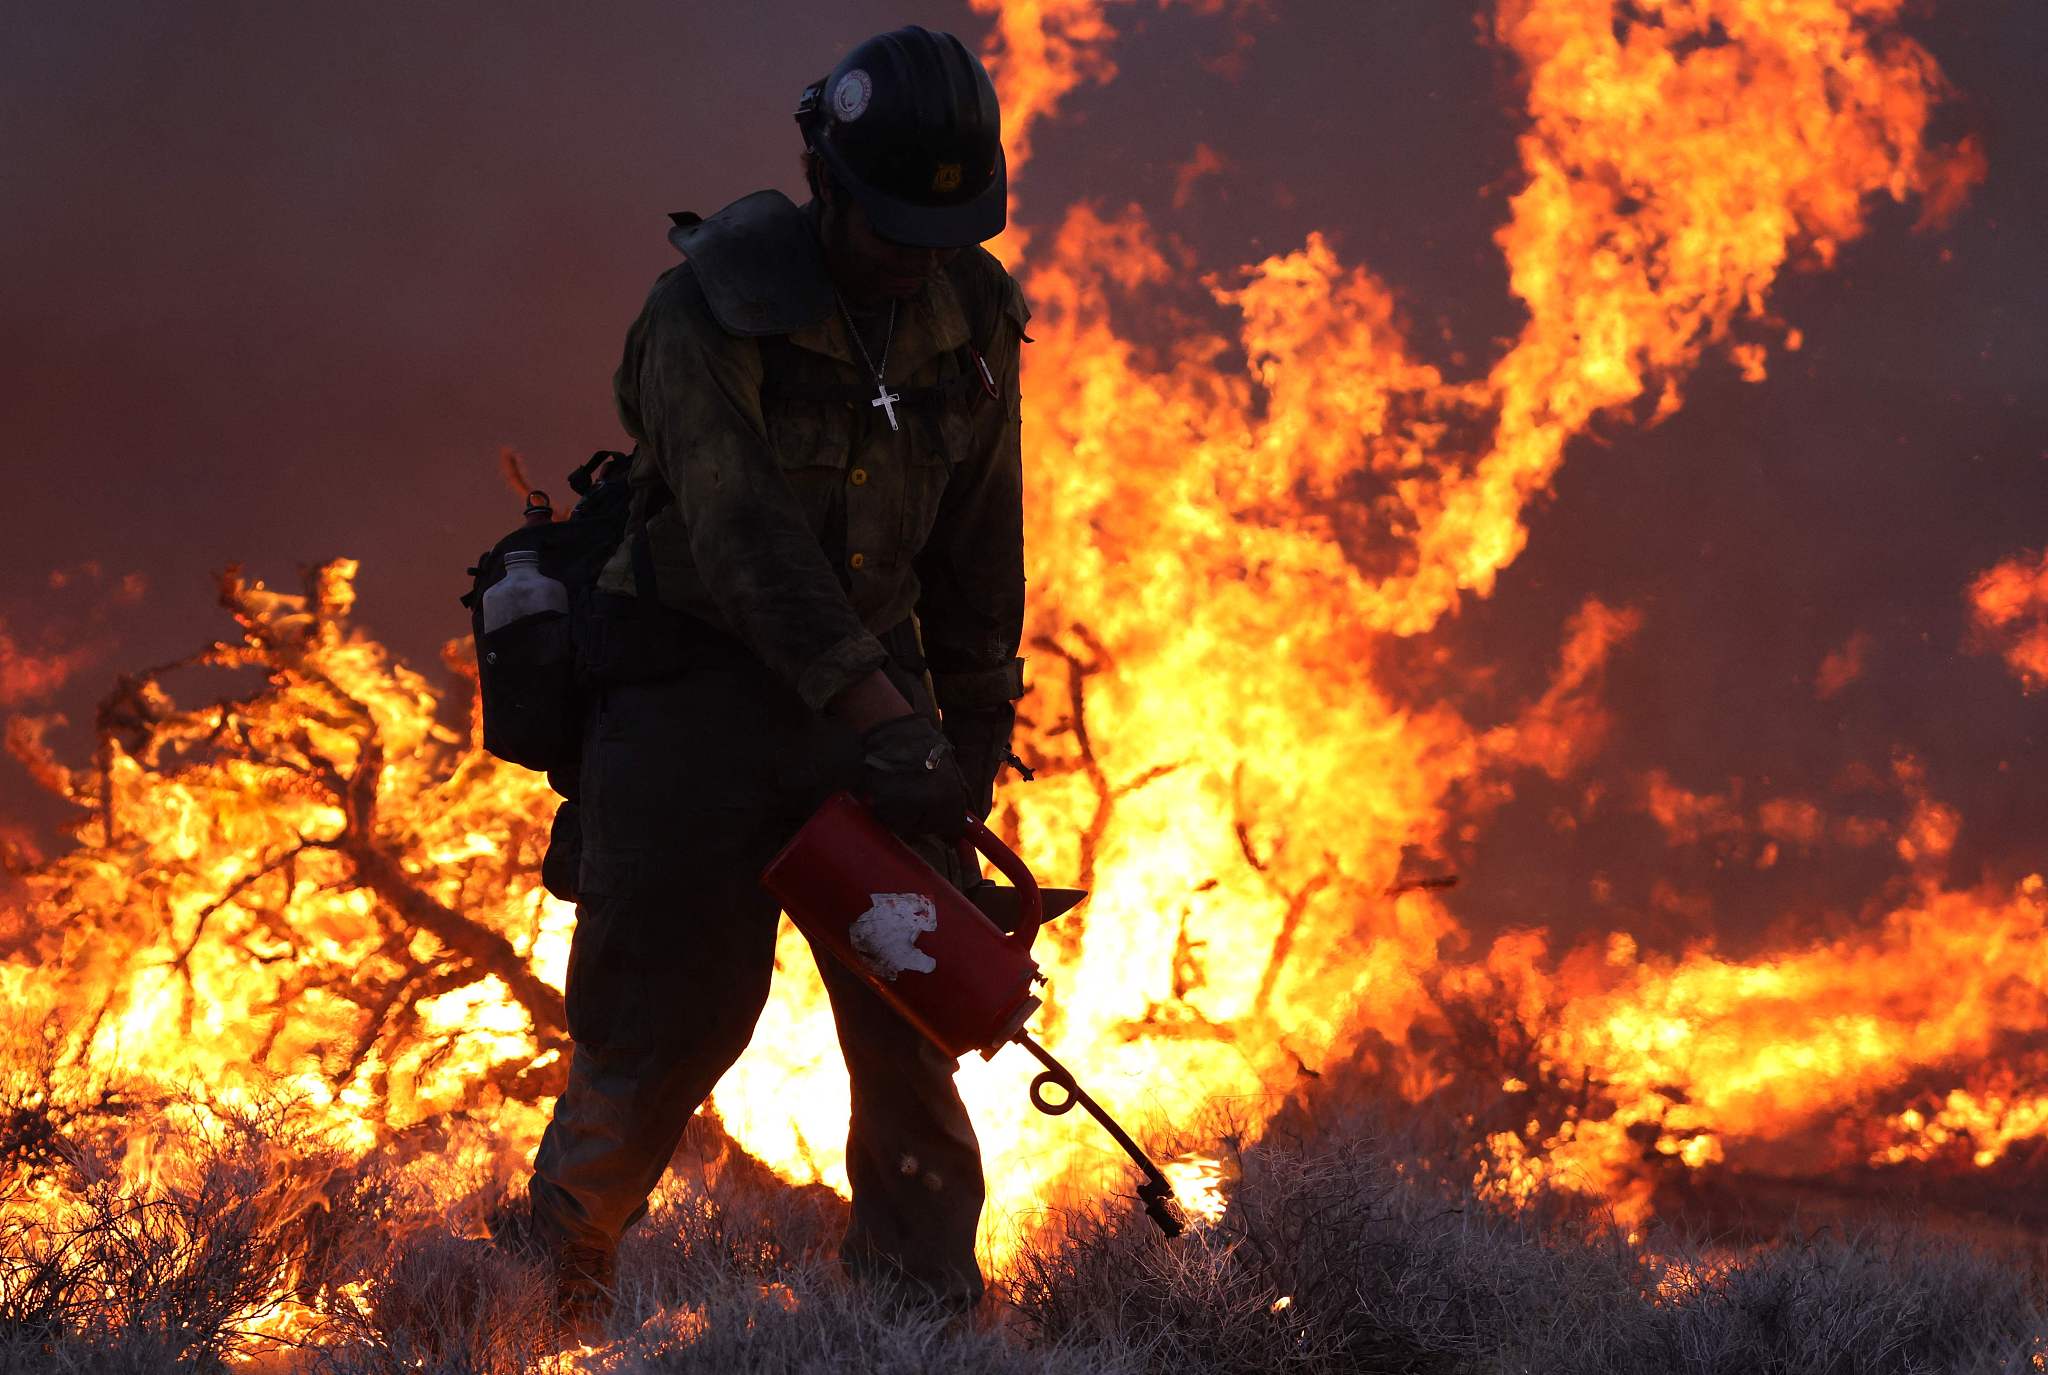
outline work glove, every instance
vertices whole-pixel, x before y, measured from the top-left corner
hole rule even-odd
[[[862,790],[871,809],[881,822],[901,836],[934,835],[947,839],[958,838],[965,830],[968,795],[952,746],[929,717],[913,714],[876,724],[862,735]]]
[[[984,821],[992,809],[994,785],[1004,764],[1009,758],[1015,711],[1013,703],[1005,702],[996,707],[956,708],[944,713],[944,733],[954,748],[967,791],[969,812]]]

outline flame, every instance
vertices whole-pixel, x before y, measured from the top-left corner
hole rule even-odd
[[[1451,377],[1411,349],[1391,290],[1320,234],[1188,293],[1181,251],[1138,209],[1072,205],[1016,265],[1036,310],[1026,368],[1031,677],[1019,747],[1039,781],[1005,786],[995,823],[1040,874],[1095,894],[1039,943],[1050,984],[1036,1033],[1121,1114],[1195,1125],[1227,1100],[1252,1132],[1312,1073],[1352,1064],[1417,1100],[1469,1079],[1491,1095],[1474,1168],[1488,1193],[1515,1200],[1544,1185],[1585,1190],[1640,1219],[1661,1177],[1754,1158],[1880,1100],[1897,1141],[1860,1158],[1900,1164],[1967,1134],[1980,1157],[2044,1130],[2039,1081],[1957,1088],[1936,1111],[1895,1109],[1909,1079],[1993,1055],[2003,1034],[2043,1027],[2044,883],[1951,890],[1939,874],[1959,824],[1904,759],[1893,770],[1906,815],[1856,836],[1890,841],[1911,886],[1868,928],[1754,957],[1643,954],[1627,933],[1559,954],[1543,932],[1511,932],[1474,957],[1438,885],[1402,881],[1402,853],[1434,856],[1526,770],[1570,778],[1600,747],[1604,664],[1645,613],[1588,599],[1566,627],[1549,686],[1494,723],[1412,699],[1394,651],[1491,589],[1528,540],[1523,514],[1591,423],[1653,423],[1678,409],[1691,371],[1714,357],[1762,382],[1774,338],[1799,347],[1767,302],[1787,265],[1829,266],[1877,197],[1955,199],[1981,167],[1925,142],[1942,81],[1931,57],[1894,27],[1900,0],[1500,0],[1490,31],[1524,68],[1521,182],[1497,239],[1526,322],[1483,371]],[[460,1147],[478,1170],[516,1173],[536,1140],[563,1066],[559,993],[573,913],[537,887],[551,798],[540,779],[484,755],[462,701],[397,662],[352,624],[354,564],[339,561],[292,595],[230,576],[223,597],[243,633],[184,667],[260,671],[267,686],[221,703],[180,707],[163,672],[127,681],[103,714],[101,754],[89,770],[60,765],[27,722],[11,738],[47,787],[79,804],[79,847],[30,873],[22,956],[0,965],[0,995],[56,1019],[15,1057],[79,1103],[114,1075],[205,1086],[190,1111],[213,1122],[280,1086],[345,1154],[462,1116],[490,1127]],[[845,1081],[808,948],[784,926],[774,995],[746,1056],[712,1098],[726,1132],[787,1179],[844,1189]],[[1023,1092],[1029,1069],[1010,1052],[960,1072],[990,1172],[992,1261],[1044,1203],[1126,1186],[1123,1162],[1089,1124],[1036,1115]],[[1086,82],[1112,79],[1111,28],[1094,0],[974,0],[996,19],[989,62],[1004,90],[1013,170],[1029,160],[1031,131]],[[1653,773],[1644,805],[1676,840],[1749,833],[1800,846],[1844,829],[1813,801],[1696,795]],[[2041,578],[2020,562],[1987,572],[1970,595],[2022,678],[2040,669]],[[1215,1219],[1228,1205],[1218,1162],[1190,1153],[1168,1168],[1191,1216]],[[142,1188],[171,1166],[137,1142],[109,1167]],[[1480,1074],[1444,1048],[1473,1024],[1498,1040]],[[65,1192],[41,1176],[15,1196],[58,1227]]]
[[[53,606],[48,629],[36,636],[10,626],[6,617],[0,615],[0,707],[18,707],[50,696],[103,658],[108,646],[96,639],[83,640],[83,632],[99,627],[113,610],[134,605],[145,595],[147,582],[138,572],[110,579],[99,562],[89,560],[73,567],[54,569],[44,581]]]
[[[1546,1074],[1576,1076],[1613,1110],[1599,1121],[1576,1117],[1496,1134],[1479,1182],[1492,1192],[1518,1198],[1546,1182],[1609,1198],[1626,1222],[1644,1215],[1654,1179],[1640,1168],[1645,1149],[1695,1167],[1722,1160],[1733,1143],[1789,1141],[1864,1104],[1874,1090],[1898,1083],[1912,1067],[1971,1064],[1994,1052],[2004,1037],[2048,1028],[2048,884],[2031,875],[2012,892],[1924,890],[1873,930],[1754,961],[1731,961],[1700,952],[1676,961],[1643,956],[1618,932],[1597,959],[1578,951],[1550,973],[1542,933],[1525,933],[1496,942],[1483,968],[1458,970],[1455,992],[1488,1005],[1512,1004],[1526,1024],[1551,1027],[1538,1045],[1538,1063]],[[2025,1104],[1953,1095],[1939,1123],[1948,1134],[1977,1130],[1978,1165],[1990,1164],[2014,1139],[2040,1134],[2045,1124]],[[1900,1144],[1883,1155],[1891,1163],[1928,1157],[1948,1137],[1932,1135],[1926,1118],[1916,1114],[1895,1119],[1928,1147]]]
[[[2002,1068],[1996,1075],[1997,1085],[1980,1091],[1959,1088],[1948,1091],[1932,1111],[1909,1107],[1887,1119],[1898,1139],[1872,1153],[1871,1164],[1891,1164],[1935,1160],[1945,1152],[1963,1152],[1974,1166],[1986,1169],[2000,1161],[2014,1145],[2048,1136],[2048,1093],[2023,1087],[2014,1074]]]
[[[1976,632],[1983,641],[1995,648],[2028,693],[2048,685],[2048,548],[2035,555],[2023,555],[1989,568],[1972,582],[1967,594]]]
[[[1227,1178],[1224,1162],[1219,1159],[1197,1153],[1189,1153],[1162,1164],[1161,1171],[1171,1184],[1176,1200],[1185,1216],[1195,1224],[1211,1224],[1223,1218],[1228,1206],[1226,1186]]]
[[[13,705],[50,695],[82,669],[90,664],[95,656],[83,651],[64,651],[39,653],[23,648],[17,639],[7,633],[4,621],[0,621],[0,704]]]

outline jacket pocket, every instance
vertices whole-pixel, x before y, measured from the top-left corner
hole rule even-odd
[[[768,437],[785,480],[798,499],[810,529],[821,537],[834,522],[834,515],[843,500],[842,488],[847,479],[852,433],[851,417],[847,403],[835,401],[789,401],[769,406],[764,416]]]
[[[972,456],[975,426],[963,407],[949,404],[928,422],[919,425],[908,474],[903,516],[903,546],[913,558],[930,536],[946,488],[959,468]]]
[[[790,400],[769,405],[764,416],[767,434],[779,464],[786,470],[821,468],[844,471],[848,465],[851,442],[851,402]]]

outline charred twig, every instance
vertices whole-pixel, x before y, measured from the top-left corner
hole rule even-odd
[[[1187,927],[1187,913],[1184,909],[1178,926],[1171,969],[1173,995],[1176,1001],[1184,1000],[1191,991],[1206,985],[1207,975],[1200,953],[1208,943],[1190,937]]]
[[[1096,756],[1087,721],[1086,680],[1103,668],[1100,652],[1094,661],[1085,661],[1054,639],[1042,638],[1034,642],[1034,647],[1057,656],[1064,664],[1068,712],[1048,730],[1047,735],[1069,734],[1075,743],[1076,759],[1072,766],[1034,765],[1036,772],[1056,774],[1076,769],[1086,777],[1096,798],[1093,813],[1077,838],[1079,853],[1077,884],[1092,888],[1096,854],[1114,808],[1114,792]],[[1083,628],[1074,627],[1074,634],[1099,652],[1100,648]]]
[[[307,847],[306,842],[292,847],[238,879],[198,913],[192,933],[168,964],[190,982],[189,962],[212,917],[224,907],[240,898],[252,885],[282,868],[289,868]],[[286,895],[288,900],[291,891],[288,884]]]
[[[1258,875],[1268,890],[1284,904],[1281,925],[1267,954],[1253,1006],[1262,1012],[1267,1008],[1279,976],[1291,953],[1310,904],[1330,883],[1336,866],[1335,856],[1326,856],[1328,867],[1309,878],[1300,888],[1290,892],[1271,869],[1276,855],[1262,858],[1256,853],[1243,794],[1243,767],[1241,763],[1232,776],[1234,831],[1246,863]]]
[[[337,847],[355,864],[357,878],[410,924],[429,932],[447,948],[460,955],[478,971],[497,975],[526,1008],[537,1029],[552,1037],[566,1036],[567,1024],[559,995],[536,975],[507,939],[498,933],[480,925],[447,908],[414,885],[392,857],[366,841],[352,839]]]
[[[1037,753],[1025,764],[1041,778],[1076,772],[1087,778],[1095,797],[1094,811],[1079,835],[1079,872],[1075,881],[1082,887],[1092,886],[1097,855],[1119,800],[1182,768],[1184,760],[1150,766],[1127,781],[1114,782],[1100,761],[1088,726],[1086,680],[1104,671],[1110,660],[1106,649],[1086,626],[1076,623],[1069,628],[1093,656],[1085,660],[1049,636],[1033,640],[1033,647],[1058,657],[1066,666],[1067,711],[1046,730],[1046,736],[1070,735],[1076,747],[1073,762],[1048,759]]]
[[[397,1001],[426,970],[423,965],[407,964],[406,970],[384,987],[364,1010],[368,1013],[362,1020],[362,1028],[334,1080],[343,1085],[353,1078],[385,1032],[385,1025]],[[394,959],[406,952],[406,935],[392,931],[377,954]]]

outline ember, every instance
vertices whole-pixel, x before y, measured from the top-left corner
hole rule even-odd
[[[2048,685],[2048,549],[2036,556],[2015,558],[1986,570],[1967,590],[1978,634],[2001,654],[2011,671],[2030,692]]]

